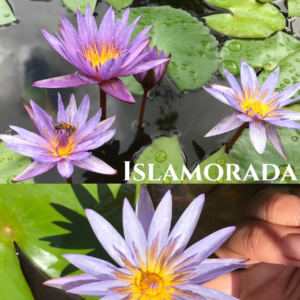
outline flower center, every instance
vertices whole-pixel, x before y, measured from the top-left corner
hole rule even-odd
[[[163,289],[164,285],[162,278],[158,275],[154,273],[145,272],[147,273],[143,274],[140,280],[140,287],[141,293],[145,293],[147,295],[151,296],[155,296],[161,293],[162,289]]]
[[[117,46],[115,46],[113,42],[109,45],[108,45],[106,41],[105,43],[101,42],[101,48],[99,53],[97,42],[92,41],[90,46],[85,45],[82,50],[83,54],[83,59],[87,62],[97,71],[99,70],[100,66],[110,59],[113,58],[115,59],[119,57],[122,53],[121,49]]]
[[[247,114],[252,117],[256,117],[257,118],[262,119],[268,116],[269,117],[280,117],[279,111],[275,111],[278,107],[277,103],[278,99],[275,99],[264,103],[263,100],[267,92],[266,90],[259,99],[257,97],[259,90],[257,87],[254,92],[253,92],[251,87],[249,85],[248,90],[248,92],[244,87],[243,91],[244,99],[240,96],[239,95],[236,99],[238,102],[239,107]]]

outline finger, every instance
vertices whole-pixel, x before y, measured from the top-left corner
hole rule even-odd
[[[270,223],[287,226],[300,226],[300,197],[294,195],[288,194],[282,191],[274,189],[275,190],[269,189],[271,190],[265,190],[260,192],[254,197],[245,205],[244,212],[244,219],[257,219],[265,221]]]
[[[253,221],[241,221],[235,224],[237,228],[231,236],[216,252],[217,256],[224,258],[228,257],[247,258],[250,260],[247,264],[262,262],[295,266],[300,267],[300,228],[295,228],[272,224],[263,221],[255,220]]]

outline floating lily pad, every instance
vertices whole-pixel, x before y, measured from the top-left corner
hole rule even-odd
[[[288,16],[291,17],[295,17],[293,16],[300,17],[300,1],[298,0],[288,0]]]
[[[172,136],[174,137],[161,137],[154,140],[152,144],[144,149],[135,163],[135,167],[138,164],[144,164],[137,168],[145,173],[145,178],[142,180],[139,180],[143,177],[135,171],[132,172],[131,175],[130,183],[155,183],[159,184],[164,183],[168,184],[173,183],[180,183],[181,174],[184,163],[183,157],[181,151],[177,135]],[[171,164],[174,171],[178,179],[173,181],[172,177],[166,177],[164,181],[163,179],[170,165]],[[151,180],[149,177],[149,164],[153,164],[153,179],[162,178],[159,180]]]
[[[14,15],[9,5],[6,1],[7,0],[0,0],[0,26],[3,25],[5,25],[17,20]]]
[[[83,15],[84,15],[88,4],[90,4],[92,12],[93,13],[95,9],[97,1],[98,0],[62,0],[63,4],[70,10],[75,13],[77,13],[77,7]]]
[[[107,185],[53,185],[20,185],[16,188],[11,185],[2,185],[0,196],[0,253],[1,257],[0,286],[1,298],[6,292],[2,291],[1,286],[9,291],[9,296],[3,300],[15,299],[26,300],[32,300],[29,290],[21,273],[13,246],[14,240],[32,263],[52,278],[80,273],[60,255],[68,253],[85,254],[111,261],[108,255],[99,243],[90,226],[83,209],[92,208],[106,218],[118,231],[122,232],[122,211],[123,201],[126,196],[131,203],[135,203],[135,185]],[[85,300],[99,299],[94,297],[84,296]],[[5,275],[1,276],[3,269]],[[24,293],[23,297],[20,293]]]
[[[281,60],[284,59],[294,52],[300,50],[300,42],[295,38],[283,32],[278,32],[270,37],[262,40],[254,39],[244,40],[246,39],[235,39],[226,41],[220,52],[220,72],[222,72],[221,66],[223,67],[233,74],[235,75],[240,73],[240,67],[242,58],[250,65],[254,68],[262,68],[268,71],[274,70]]]
[[[132,4],[133,0],[104,0],[113,6],[115,8],[119,10],[120,10],[129,6]]]
[[[30,157],[23,156],[11,150],[5,146],[6,144],[5,142],[1,142],[0,145],[0,184],[14,183],[11,180],[22,172],[30,165],[31,161]],[[20,182],[17,184],[24,183],[34,183],[34,179],[31,179]]]
[[[185,183],[189,184],[190,183],[204,184],[207,183],[230,183],[232,184],[237,183],[241,183],[241,181],[236,179],[233,175],[229,176],[230,180],[227,180],[227,165],[232,164],[236,164],[229,156],[225,151],[225,145],[223,147],[203,161],[199,165],[201,177],[201,181],[197,181],[196,175],[193,176],[192,181],[186,178]],[[208,174],[209,178],[207,178],[204,174],[205,167],[211,164],[219,165],[217,166],[211,166],[208,170]],[[219,170],[219,168],[223,168],[223,176],[215,182],[214,180],[218,178],[222,171]],[[229,170],[233,171],[235,167],[231,166]]]
[[[217,14],[205,17],[206,22],[208,26],[215,30],[228,36],[240,38],[264,38],[269,36],[276,31],[284,29],[286,22],[284,16],[280,13],[276,7],[268,3],[260,3],[255,0],[206,0],[206,2],[212,5],[220,7],[230,11],[232,14],[223,13],[221,14]]]
[[[299,153],[300,145],[300,131],[296,130],[277,127],[278,132],[282,142],[288,160],[284,159],[271,144],[268,140],[265,151],[262,155],[261,155],[256,152],[251,142],[248,129],[245,129],[243,133],[236,142],[230,152],[230,156],[240,167],[242,178],[244,178],[251,164],[252,164],[255,171],[260,181],[263,180],[263,169],[262,164],[272,164],[277,166],[280,171],[280,176],[274,183],[300,183],[300,157]],[[297,181],[291,181],[291,177],[285,177],[285,180],[281,180],[289,163],[294,171]],[[272,179],[275,174],[275,170],[272,166],[268,167],[267,178]],[[254,182],[254,177],[249,177],[244,181],[247,183]]]
[[[133,38],[143,29],[152,24],[154,25],[150,32],[152,40],[150,44],[152,46],[157,45],[159,50],[164,50],[167,54],[172,53],[172,58],[167,71],[173,80],[181,90],[191,90],[199,88],[212,77],[217,68],[218,61],[217,42],[213,36],[209,34],[209,29],[188,13],[180,9],[175,9],[168,6],[161,6],[157,7],[148,7],[132,8],[130,12],[129,23],[133,22],[140,14],[142,17],[138,23],[133,33]],[[135,90],[131,90],[131,83],[129,83],[129,88],[134,94]],[[134,80],[132,77],[127,80]]]

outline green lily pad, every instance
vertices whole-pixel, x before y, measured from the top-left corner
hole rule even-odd
[[[268,3],[260,3],[255,0],[206,0],[206,2],[212,5],[220,7],[230,11],[232,14],[225,13],[212,15],[205,17],[206,22],[208,26],[215,30],[228,36],[240,38],[264,38],[269,36],[276,31],[284,29],[286,22],[284,16],[280,13],[276,7]]]
[[[13,183],[11,180],[22,172],[30,165],[31,161],[30,157],[23,156],[11,150],[5,146],[6,144],[5,142],[1,142],[0,145],[0,184],[3,183]],[[22,182],[17,183],[19,184],[22,183],[34,183],[34,179],[29,179]]]
[[[15,289],[9,289],[9,297],[3,300],[18,299],[31,300],[29,292],[25,285],[25,281],[20,271],[17,267],[17,260],[13,246],[14,240],[23,252],[35,266],[52,278],[69,275],[78,274],[78,270],[60,256],[67,253],[86,254],[111,261],[108,255],[99,243],[90,226],[83,209],[92,208],[106,218],[118,231],[122,232],[122,207],[125,196],[133,205],[136,194],[136,187],[132,185],[65,185],[20,185],[16,187],[9,185],[2,185],[0,195],[0,256],[6,255],[6,260],[1,260],[0,277],[0,290],[2,295],[1,286],[6,288],[10,284],[13,288],[13,284],[18,285]],[[85,296],[84,298],[90,300],[99,298]],[[11,277],[6,275],[14,271],[17,272]],[[4,267],[4,272],[6,278],[2,278],[1,273]],[[17,295],[24,292],[23,298]],[[19,279],[14,282],[14,278]]]
[[[77,7],[83,15],[84,15],[88,4],[90,4],[92,12],[93,13],[95,9],[97,1],[98,0],[62,0],[63,4],[70,10],[75,13],[77,13]]]
[[[201,181],[197,181],[196,174],[190,181],[187,177],[184,182],[188,184],[198,183],[196,184],[202,183],[200,184],[213,183],[230,183],[232,184],[241,183],[241,181],[236,179],[233,175],[230,176],[231,180],[227,180],[227,165],[232,164],[236,164],[229,156],[225,151],[225,145],[223,147],[203,161],[198,165],[200,169]],[[211,164],[220,165],[218,166],[212,166],[208,168],[208,173],[209,179],[204,174],[205,167]],[[222,177],[216,181],[213,181],[218,178],[222,171],[219,170],[219,168],[222,168],[224,173]],[[233,171],[235,167],[231,166],[231,170]],[[213,180],[209,180],[210,177]],[[240,173],[239,176],[240,178]]]
[[[180,183],[182,169],[184,162],[179,143],[177,135],[172,136],[174,137],[162,137],[155,139],[151,145],[147,146],[139,156],[139,157],[135,163],[135,167],[138,164],[143,164],[143,166],[138,166],[139,170],[143,171],[145,174],[145,179],[139,180],[143,177],[135,171],[131,172],[130,183],[155,183],[159,184],[164,183],[168,184],[173,183]],[[171,164],[174,171],[176,175],[179,180],[172,181],[172,177],[166,177],[164,181],[163,179],[170,165]],[[159,180],[152,180],[149,177],[149,170],[148,168],[149,164],[153,164],[153,179],[162,178]]]
[[[119,10],[120,10],[129,6],[132,4],[133,0],[104,0],[113,6],[115,8]]]
[[[251,142],[248,129],[245,129],[243,133],[236,142],[229,153],[230,157],[240,166],[240,172],[244,180],[245,175],[251,164],[252,164],[259,180],[263,180],[263,169],[262,164],[272,164],[277,166],[280,171],[280,175],[274,183],[300,183],[300,158],[299,154],[300,144],[300,131],[296,130],[277,127],[278,132],[284,148],[288,160],[284,159],[271,144],[268,140],[265,151],[262,155],[261,155],[256,152]],[[292,181],[290,176],[282,180],[288,164],[290,164],[292,169],[294,171],[297,181]],[[272,179],[275,175],[275,169],[272,167],[268,167],[267,178],[264,179]],[[253,177],[249,177],[243,182],[250,183],[255,181]]]
[[[7,0],[0,0],[0,26],[3,25],[5,25],[17,20],[14,15],[9,5],[6,1]]]
[[[293,16],[300,17],[300,1],[298,0],[288,0],[288,16],[291,17],[295,17]]]
[[[132,23],[140,14],[142,16],[133,33],[133,38],[143,29],[152,24],[155,26],[149,31],[152,39],[150,45],[151,46],[157,45],[159,50],[164,50],[167,54],[172,53],[172,59],[167,70],[172,79],[181,90],[191,90],[199,88],[210,79],[217,68],[218,61],[217,42],[215,38],[209,34],[209,29],[187,12],[180,9],[175,9],[168,6],[160,6],[158,7],[148,7],[132,8],[130,12],[129,23]],[[134,80],[133,77],[127,79]],[[129,83],[129,88],[133,84]],[[121,18],[121,14],[117,17]],[[134,88],[131,92],[135,92]]]
[[[220,52],[220,72],[222,72],[221,66],[223,67],[233,74],[235,75],[240,73],[240,67],[242,58],[250,65],[254,68],[262,68],[267,71],[274,70],[281,60],[284,59],[294,52],[300,50],[300,42],[292,36],[280,31],[268,38],[260,40],[251,39],[247,40],[243,39],[235,39],[226,41]]]
[[[0,289],[1,299],[6,300],[14,299],[27,300],[34,300],[30,290],[24,277],[23,276],[19,263],[17,255],[15,250],[11,228],[0,222]]]

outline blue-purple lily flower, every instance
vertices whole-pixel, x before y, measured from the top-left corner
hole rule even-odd
[[[167,70],[170,60],[167,61],[147,71],[139,72],[141,73],[134,74],[135,79],[141,84],[144,90],[149,91],[156,85],[157,85],[164,75]],[[171,53],[168,57],[165,53],[163,49],[160,53],[158,50],[157,46],[154,46],[152,50],[151,49],[149,45],[144,49],[143,53],[149,53],[140,61],[144,63],[152,61],[165,59],[167,58],[171,59]]]
[[[185,250],[198,221],[204,202],[204,195],[201,195],[190,204],[170,233],[172,213],[172,198],[170,190],[166,193],[155,212],[150,197],[145,186],[141,186],[135,213],[127,199],[124,200],[123,213],[123,226],[125,239],[115,230],[111,224],[93,210],[87,209],[86,214],[94,232],[103,247],[119,267],[97,258],[84,255],[72,254],[63,255],[70,263],[82,270],[84,274],[49,280],[44,284],[65,290],[69,293],[101,297],[101,300],[151,300],[174,299],[178,300],[189,299],[232,300],[236,298],[201,285],[215,278],[239,268],[245,267],[245,259],[207,259],[234,231],[235,227],[224,228],[208,236]]]
[[[294,122],[300,120],[300,113],[281,108],[299,100],[300,98],[290,99],[300,88],[300,83],[294,85],[281,92],[274,92],[277,85],[279,72],[279,66],[271,73],[261,87],[258,84],[257,77],[254,69],[247,64],[243,59],[241,65],[241,88],[234,76],[229,72],[223,68],[224,73],[231,87],[229,88],[213,84],[210,88],[203,88],[220,101],[236,109],[227,116],[209,132],[204,136],[207,137],[217,135],[234,129],[241,126],[244,123],[249,122],[249,131],[251,140],[256,150],[260,154],[264,153],[267,137],[279,153],[287,160],[279,135],[275,126],[283,127],[300,130],[300,125]]]
[[[31,132],[19,127],[13,126],[9,127],[18,133],[18,135],[10,135],[0,134],[0,139],[4,140],[7,144],[6,146],[12,150],[25,156],[31,157],[34,161],[20,174],[11,181],[22,181],[37,176],[57,166],[59,173],[65,178],[70,178],[73,172],[75,166],[94,172],[98,173],[111,175],[117,173],[114,169],[101,160],[93,156],[88,150],[96,149],[112,138],[115,134],[115,130],[107,130],[115,120],[115,116],[99,123],[101,116],[101,109],[87,122],[90,104],[89,96],[86,95],[77,110],[76,102],[74,95],[71,96],[70,103],[65,111],[60,94],[58,94],[58,105],[57,122],[54,122],[52,118],[41,108],[30,99],[31,108],[26,105],[25,106],[37,130],[38,134]]]
[[[56,33],[56,38],[44,30],[42,30],[45,37],[55,50],[65,59],[76,67],[80,71],[73,74],[35,82],[32,86],[47,88],[57,88],[79,86],[90,84],[98,84],[103,91],[116,98],[128,102],[135,103],[134,99],[125,85],[118,77],[128,76],[141,72],[146,71],[169,60],[167,59],[159,59],[142,63],[142,59],[147,56],[147,53],[140,54],[150,41],[149,36],[145,36],[152,26],[150,26],[143,30],[129,43],[133,31],[141,16],[136,19],[132,24],[127,27],[128,18],[130,10],[129,7],[123,15],[121,20],[115,21],[114,11],[111,6],[104,16],[98,31],[96,22],[92,14],[90,4],[88,6],[84,17],[78,9],[77,14],[78,32],[65,17],[61,15],[62,26],[59,26],[62,38]]]

